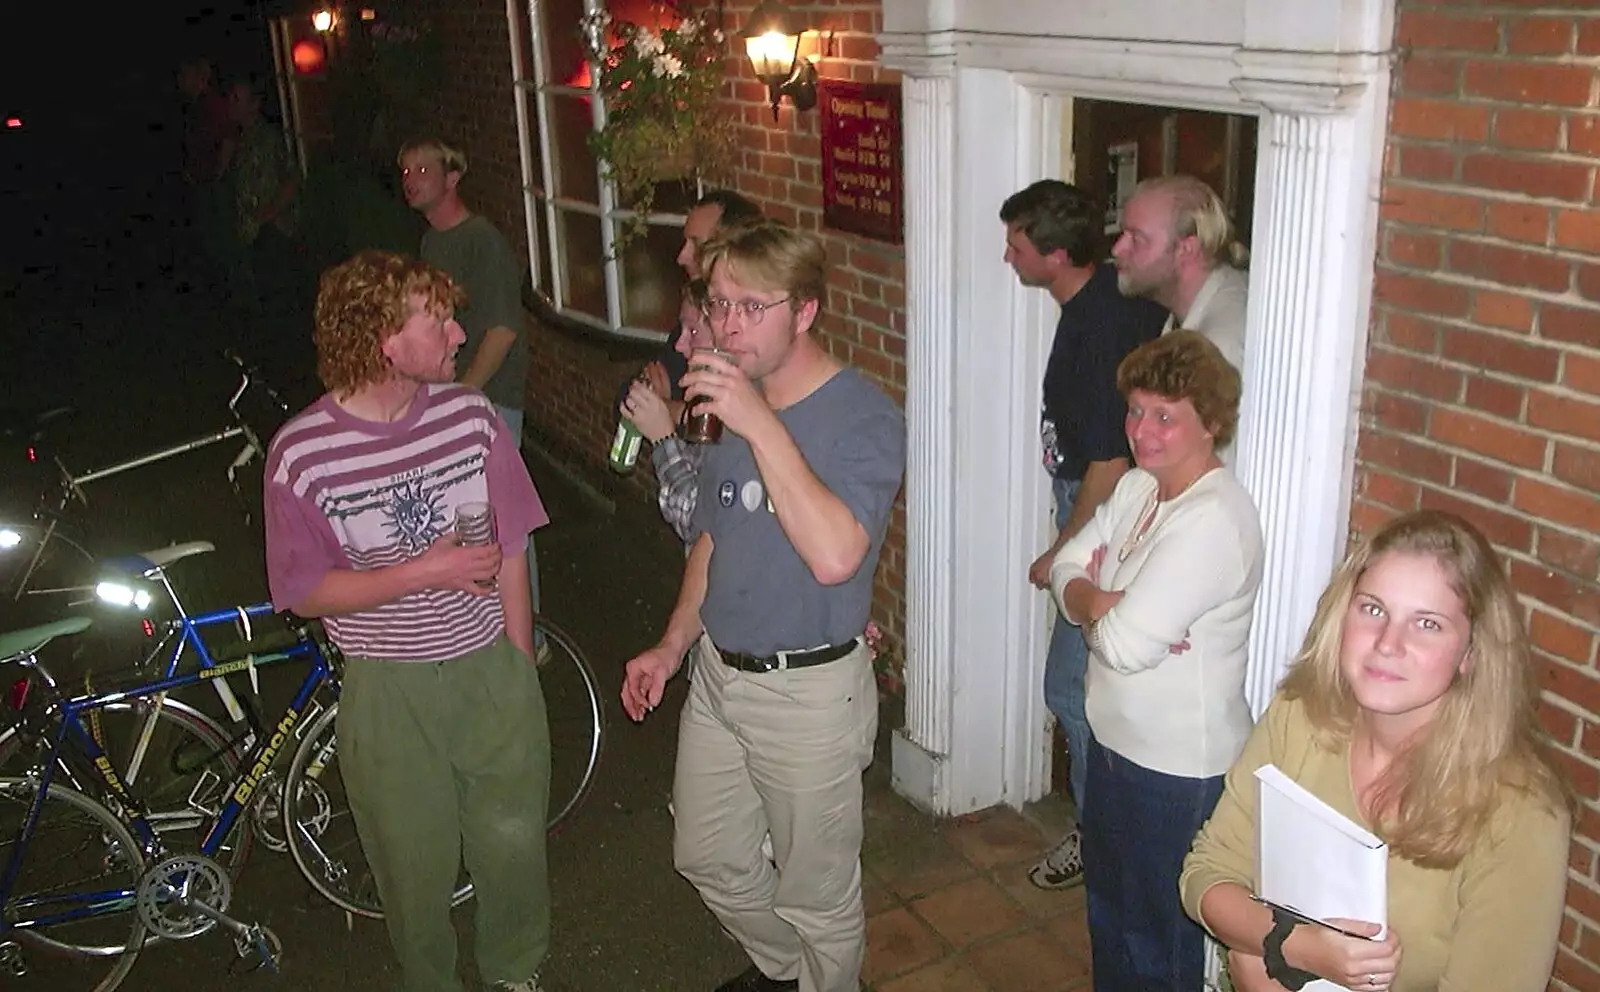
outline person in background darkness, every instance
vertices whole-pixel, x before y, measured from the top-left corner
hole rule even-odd
[[[247,79],[233,81],[227,92],[227,106],[234,137],[228,166],[233,194],[235,223],[239,238],[247,246],[257,246],[263,235],[287,239],[294,236],[298,228],[298,175],[285,147],[282,132],[269,124],[262,115],[262,99],[257,82]]]
[[[1115,270],[1101,263],[1101,210],[1084,192],[1059,180],[1040,180],[1008,198],[999,210],[1006,237],[1005,259],[1024,286],[1046,289],[1060,309],[1042,386],[1040,425],[1043,464],[1052,481],[1056,534],[1049,547],[1030,565],[1028,580],[1039,589],[1048,589],[1050,562],[1114,489],[1129,463],[1128,441],[1124,431],[1125,403],[1116,386],[1116,366],[1132,349],[1157,335],[1167,314],[1147,301],[1126,299],[1117,289]],[[1084,711],[1084,682],[1088,653],[1079,630],[1056,615],[1047,657],[1043,689],[1047,705],[1063,729],[1070,764],[1069,789],[1080,824],[1085,811],[1090,731]],[[1083,881],[1080,831],[1074,828],[1028,872],[1031,883],[1043,889],[1067,889]]]
[[[461,293],[444,271],[390,252],[363,252],[323,274],[314,311],[318,370],[329,392],[285,424],[268,447],[265,489],[266,558],[273,605],[323,620],[346,660],[337,723],[340,765],[354,822],[374,878],[407,992],[460,992],[450,900],[463,861],[475,884],[476,961],[485,982],[508,992],[540,992],[538,972],[549,945],[550,917],[545,828],[550,774],[549,728],[533,652],[532,611],[523,554],[527,536],[548,519],[509,429],[483,394],[453,382],[464,332],[452,315]],[[453,530],[456,511],[467,502],[488,502],[495,512],[499,543],[462,545]]]
[[[225,267],[219,263],[226,253],[231,211],[221,183],[225,163],[224,152],[232,130],[226,98],[216,88],[214,63],[205,55],[193,55],[180,64],[176,81],[182,108],[182,121],[180,154],[186,234],[178,246],[174,264],[176,281],[189,288],[220,289],[224,281]]]

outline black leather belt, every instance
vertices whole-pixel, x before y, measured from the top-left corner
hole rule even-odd
[[[810,667],[838,660],[852,652],[860,642],[854,639],[847,642],[804,651],[779,652],[772,656],[759,656],[717,648],[721,661],[728,666],[744,672],[760,674],[791,669]]]

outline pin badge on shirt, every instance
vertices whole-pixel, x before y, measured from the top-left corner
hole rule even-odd
[[[764,494],[762,484],[756,480],[750,480],[745,483],[740,492],[740,499],[745,509],[750,512],[754,512],[761,506]]]
[[[736,494],[736,486],[733,481],[728,480],[723,482],[719,485],[718,492],[718,499],[720,504],[725,508],[731,508],[734,502]]]

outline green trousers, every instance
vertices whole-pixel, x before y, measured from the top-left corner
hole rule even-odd
[[[340,765],[356,827],[377,886],[391,943],[401,964],[406,992],[458,992],[456,935],[450,919],[450,899],[463,861],[476,889],[476,957],[484,983],[523,981],[536,973],[549,945],[550,917],[545,828],[550,774],[550,744],[545,706],[535,666],[502,636],[489,646],[444,663],[347,658],[336,728]]]

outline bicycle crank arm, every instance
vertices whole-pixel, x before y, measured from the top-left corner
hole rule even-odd
[[[176,887],[169,884],[162,883],[155,888],[162,898],[167,899],[187,910],[193,911],[213,921],[236,935],[242,936],[249,933],[253,925],[244,923],[229,916],[221,910],[202,900],[184,893]]]
[[[268,928],[258,923],[243,923],[202,900],[186,895],[174,886],[163,884],[157,890],[183,907],[206,917],[233,934],[236,954],[239,959],[247,960],[253,955],[258,959],[255,968],[264,967],[276,975],[282,949],[281,940]]]

